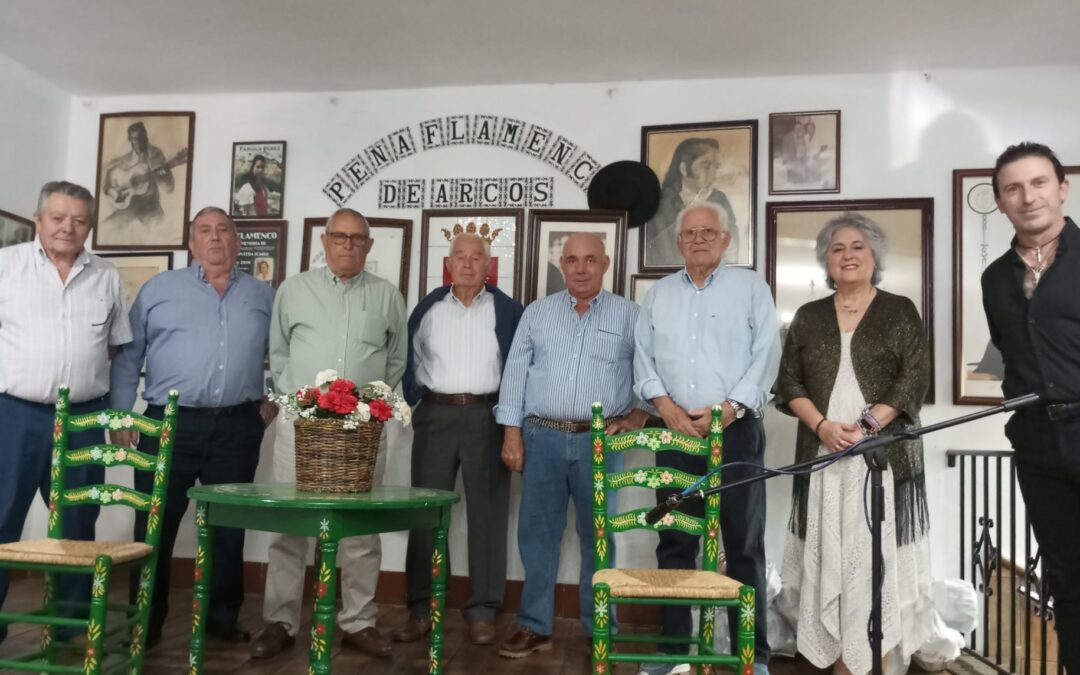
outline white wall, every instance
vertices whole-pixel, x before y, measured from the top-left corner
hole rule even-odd
[[[125,97],[74,100],[71,105],[67,178],[89,185],[94,181],[99,113],[139,110],[196,110],[192,208],[226,203],[232,141],[284,139],[289,143],[285,216],[289,221],[289,272],[298,271],[304,217],[326,216],[334,208],[320,189],[345,160],[380,136],[428,118],[460,113],[508,115],[541,124],[579,143],[603,163],[638,158],[641,125],[755,118],[760,120],[757,227],[759,271],[764,265],[764,207],[767,197],[766,127],[769,112],[842,109],[842,198],[931,197],[935,198],[934,279],[936,390],[938,404],[924,409],[923,421],[931,422],[972,411],[951,405],[952,284],[951,170],[988,167],[1007,144],[1030,138],[1053,146],[1066,164],[1080,164],[1080,142],[1073,117],[1080,94],[1067,84],[1080,79],[1080,67],[990,71],[961,71],[607,84],[455,88],[347,93]],[[955,476],[944,467],[948,448],[1008,448],[1001,431],[1004,420],[999,417],[938,434],[927,441],[926,451],[935,572],[952,576],[956,571]],[[420,153],[387,169],[378,178],[554,175],[544,164],[511,151],[463,146]],[[770,484],[767,546],[771,558],[780,560],[788,511],[790,483],[779,478]],[[771,413],[767,420],[767,464],[780,465],[792,461],[795,425],[791,419]],[[409,436],[406,431],[391,442],[386,483],[408,482]],[[653,541],[643,534],[621,549],[623,564],[653,565]],[[384,535],[384,569],[403,570],[405,534]],[[564,177],[556,178],[556,207],[585,208],[586,197]],[[575,583],[578,559],[576,539],[568,528],[559,579]],[[465,573],[464,514],[455,513],[452,550],[456,573]],[[370,215],[376,213],[376,180],[364,187],[349,203]],[[247,558],[265,561],[267,536],[254,532],[248,539]],[[523,577],[515,539],[516,507],[510,536],[511,578]],[[419,241],[414,239],[409,305],[416,303]],[[189,557],[193,549],[192,527],[185,528],[176,554]],[[271,439],[265,442],[258,480],[269,480]],[[128,522],[103,520],[102,532],[128,533]],[[627,273],[636,271],[637,239],[630,237]],[[387,211],[378,215],[419,219],[419,212]],[[520,483],[516,477],[512,502],[518,502]]]

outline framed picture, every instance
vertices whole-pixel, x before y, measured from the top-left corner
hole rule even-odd
[[[524,209],[426,209],[422,213],[419,298],[425,297],[427,293],[451,282],[447,265],[451,242],[456,235],[465,232],[477,234],[490,243],[491,257],[486,281],[516,299],[520,299],[522,247],[524,232]]]
[[[286,262],[288,223],[284,220],[249,220],[237,222],[237,229],[241,245],[237,260],[237,268],[277,288],[284,279],[284,269]]]
[[[783,338],[796,310],[806,302],[831,295],[833,291],[826,285],[826,274],[816,259],[815,246],[817,234],[829,219],[846,212],[857,212],[875,221],[885,232],[888,245],[880,289],[912,299],[923,321],[929,350],[931,380],[926,402],[934,402],[933,359],[933,307],[932,286],[933,198],[907,198],[903,199],[837,200],[805,202],[770,202],[766,204],[766,279],[773,291]]]
[[[109,259],[117,268],[125,291],[126,307],[130,309],[139,291],[148,280],[158,273],[173,269],[173,255],[170,251],[160,253],[98,253],[103,258]]]
[[[187,218],[190,206],[191,176],[195,112],[132,112],[101,114],[96,191],[97,214],[92,243],[95,250],[164,249],[185,249],[188,241]]]
[[[631,275],[630,290],[630,294],[629,298],[633,301],[639,303],[643,301],[647,293],[656,281],[668,275],[664,273],[640,273]]]
[[[769,114],[769,195],[823,193],[840,193],[840,128],[841,112],[837,110]]]
[[[567,288],[559,264],[565,240],[572,234],[582,232],[595,234],[604,242],[605,250],[612,261],[604,277],[603,288],[620,296],[624,293],[624,277],[627,228],[627,212],[622,210],[550,210],[544,209],[530,211],[529,280],[526,287],[526,303],[563,290]]]
[[[233,219],[254,218],[281,218],[283,213],[283,199],[285,180],[286,141],[262,141],[258,142],[233,142],[230,189],[230,212]]]
[[[1002,383],[1004,368],[1000,352],[990,344],[989,331],[982,303],[981,276],[986,267],[1009,249],[1015,231],[1006,216],[998,211],[991,182],[992,168],[953,170],[953,312],[954,326],[953,359],[953,403],[959,405],[997,405],[1003,400]],[[1080,166],[1065,167],[1067,179],[1074,185],[1080,184]]]
[[[365,263],[365,270],[390,281],[407,297],[411,243],[412,221],[406,219],[366,218],[369,225],[374,243]],[[327,218],[306,218],[304,222],[304,236],[301,263],[301,272],[326,266],[325,255],[320,236],[325,232]]]
[[[13,214],[6,211],[0,210],[0,248],[32,241],[35,236],[35,225],[34,221]]]
[[[641,271],[674,271],[683,266],[683,259],[678,249],[676,217],[684,207],[705,201],[720,207],[727,215],[732,240],[723,258],[728,264],[753,268],[755,257],[754,239],[756,228],[757,120],[702,123],[641,127],[641,160],[655,172],[661,183],[660,205],[654,217],[642,226],[640,233],[639,267]]]

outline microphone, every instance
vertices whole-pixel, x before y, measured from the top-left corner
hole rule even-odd
[[[673,494],[666,499],[663,503],[659,504],[648,512],[645,516],[646,524],[653,525],[661,520],[665,516],[677,508],[683,500],[683,496],[677,494]]]
[[[1041,399],[1039,395],[1034,393],[1024,395],[1003,401],[1001,405],[1005,411],[1012,411],[1040,403]]]

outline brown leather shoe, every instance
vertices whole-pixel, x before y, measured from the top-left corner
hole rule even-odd
[[[429,619],[423,619],[416,617],[410,617],[407,621],[398,627],[392,634],[392,639],[397,642],[408,643],[418,641],[429,633],[431,629],[431,623]]]
[[[290,636],[284,623],[275,622],[267,625],[258,637],[251,643],[250,652],[252,657],[258,659],[274,657],[286,649],[292,647],[295,642],[295,636]]]
[[[381,657],[391,657],[392,649],[391,642],[384,637],[373,627],[368,627],[354,633],[344,632],[342,643],[344,647],[356,649],[372,656]]]
[[[496,637],[496,629],[494,623],[485,621],[469,622],[469,638],[472,643],[476,645],[489,645],[494,644]]]
[[[516,659],[525,657],[535,652],[546,651],[552,647],[551,636],[540,635],[526,627],[518,626],[514,634],[499,647],[499,656]]]

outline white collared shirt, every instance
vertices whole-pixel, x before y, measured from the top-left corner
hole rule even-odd
[[[131,342],[132,336],[119,273],[111,263],[84,250],[77,258],[65,282],[61,279],[56,267],[46,254],[38,238],[31,242],[0,249],[0,393],[39,403],[54,403],[60,386],[68,385],[72,403],[99,398],[109,392],[109,370],[108,347]]]
[[[417,382],[434,392],[443,394],[462,393],[481,395],[498,391],[501,377],[501,356],[495,330],[495,309],[494,296],[482,289],[470,305],[466,306],[457,299],[452,291],[431,307],[422,320],[414,340]]]

